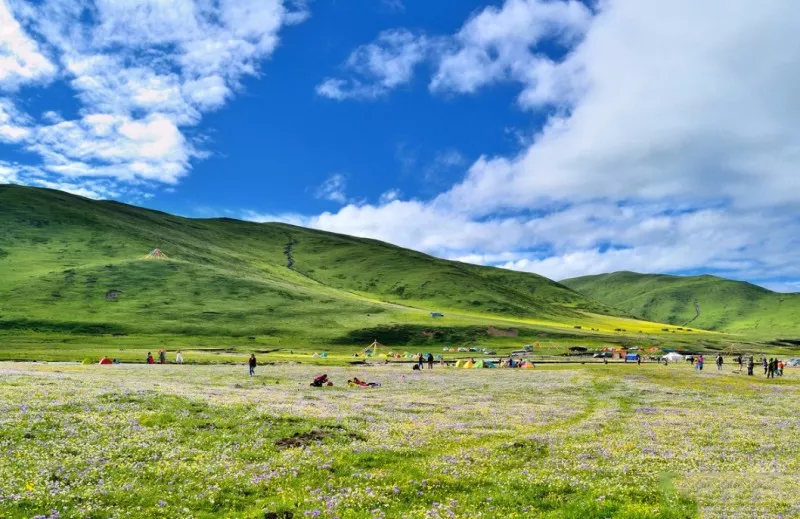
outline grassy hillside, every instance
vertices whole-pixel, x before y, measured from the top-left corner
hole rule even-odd
[[[800,294],[786,294],[776,293],[750,283],[735,281],[707,275],[689,277],[639,274],[630,272],[619,272],[610,274],[583,277],[567,280],[562,283],[588,296],[645,319],[698,328],[746,334],[753,336],[781,338],[800,337]]]
[[[360,344],[371,336],[387,344],[429,344],[483,342],[516,346],[542,338],[616,340],[623,329],[635,333],[661,333],[661,325],[625,319],[625,314],[541,276],[446,261],[384,243],[280,224],[259,224],[228,219],[188,219],[113,202],[90,200],[56,191],[7,185],[0,187],[0,333],[5,336],[0,345],[13,343],[11,337],[34,334],[46,336],[48,343],[79,335],[113,337],[116,342],[132,341],[136,337],[185,337],[207,346],[220,341],[201,337],[225,337],[228,343],[253,341],[262,346],[301,347],[311,345]],[[166,260],[145,260],[146,253],[157,246],[169,256]],[[445,319],[431,319],[430,311],[445,312]]]

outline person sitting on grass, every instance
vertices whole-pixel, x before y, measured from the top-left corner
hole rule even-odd
[[[155,364],[155,362],[151,352],[148,352],[146,359],[147,364]]]
[[[313,379],[312,384],[311,382],[310,386],[315,387],[322,387],[326,385],[334,385],[329,380],[327,374],[323,374]]]
[[[348,380],[348,385],[352,387],[380,387],[380,383],[372,382],[368,383],[361,380],[356,377],[355,376],[352,380]]]

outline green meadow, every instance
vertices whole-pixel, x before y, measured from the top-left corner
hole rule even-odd
[[[800,373],[796,368],[773,380],[736,373],[732,366],[699,372],[683,364],[540,366],[533,370],[439,368],[415,373],[403,366],[316,367],[289,363],[257,368],[256,377],[248,377],[245,366],[83,366],[71,364],[0,363],[0,517],[98,518],[131,517],[330,519],[393,518],[542,518],[547,519],[800,517],[796,475],[800,467]],[[311,388],[307,383],[324,370],[333,379],[333,387]],[[382,384],[374,389],[348,387],[345,382],[354,376]]]

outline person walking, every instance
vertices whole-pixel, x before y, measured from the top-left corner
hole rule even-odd
[[[428,367],[431,371],[433,369],[434,363],[434,357],[432,353],[428,353],[427,356],[428,363]]]
[[[248,362],[249,368],[249,374],[251,377],[254,376],[256,365],[257,367],[257,362],[256,358],[254,354],[251,354]]]
[[[425,356],[421,353],[419,353],[418,356],[418,369],[421,370],[425,367],[424,366]]]
[[[723,358],[721,354],[718,354],[716,360],[716,365],[718,370],[721,370],[723,365]]]
[[[181,351],[177,351],[175,360],[177,364],[183,364],[184,360]]]
[[[737,357],[738,367],[738,372],[740,373],[742,371],[743,363],[742,355],[741,354]]]

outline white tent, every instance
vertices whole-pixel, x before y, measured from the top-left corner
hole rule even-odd
[[[667,354],[666,354],[663,358],[670,362],[678,362],[683,360],[684,356],[675,352],[671,352]]]

